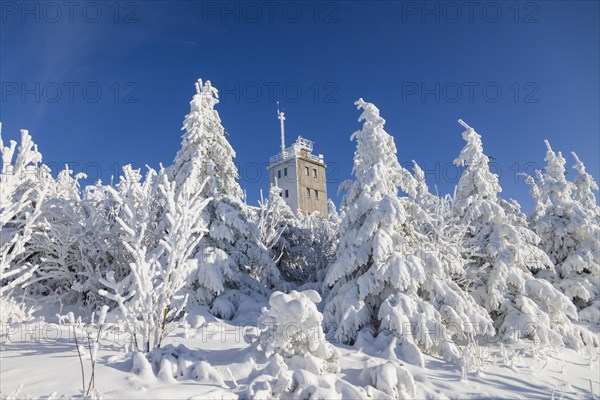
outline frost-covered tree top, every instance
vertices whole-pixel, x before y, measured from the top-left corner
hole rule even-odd
[[[456,198],[457,201],[465,201],[469,198],[474,196],[480,199],[496,200],[497,194],[502,190],[499,184],[498,177],[488,169],[489,159],[484,153],[480,135],[471,127],[461,120],[458,122],[466,129],[462,134],[463,139],[467,142],[460,154],[454,161],[455,165],[467,166],[461,177],[458,184]]]
[[[546,195],[553,200],[555,204],[561,204],[569,200],[571,192],[570,186],[566,179],[566,171],[565,167],[566,161],[562,156],[561,152],[555,153],[552,148],[548,140],[544,140],[547,150],[545,158],[546,164],[544,174],[544,190]]]
[[[429,188],[426,182],[425,175],[424,171],[420,167],[417,162],[413,160],[413,176],[415,180],[416,184],[416,194],[418,198],[425,198],[430,196]]]
[[[13,196],[22,194],[28,188],[35,185],[36,180],[48,178],[48,170],[41,164],[42,160],[42,156],[28,131],[24,130],[20,130],[20,143],[18,147],[16,141],[11,140],[8,146],[5,146],[1,132],[2,126],[0,122],[0,149],[2,157],[2,169],[0,172],[2,180],[2,190],[0,190],[0,207],[8,207],[13,199]]]
[[[587,173],[584,165],[575,152],[571,152],[572,155],[575,160],[573,167],[577,172],[577,175],[574,180],[574,198],[578,201],[585,207],[590,210],[596,210],[597,213],[599,209],[594,192],[599,190],[599,186],[591,175]]]
[[[545,159],[546,165],[543,171],[535,171],[534,176],[527,177],[527,183],[531,185],[532,189],[532,193],[537,203],[536,207],[554,207],[556,213],[561,214],[570,208],[571,211],[576,204],[581,205],[583,212],[588,212],[597,213],[598,206],[594,192],[598,190],[598,185],[594,179],[586,170],[586,168],[575,152],[571,153],[575,161],[573,168],[577,173],[572,183],[567,180],[566,161],[560,152],[556,153],[552,148],[549,142],[545,139],[545,144],[547,149]]]
[[[242,198],[243,193],[237,181],[239,175],[233,160],[235,156],[235,152],[225,137],[226,133],[219,116],[214,107],[219,102],[217,89],[213,87],[209,81],[198,80],[196,84],[196,92],[190,103],[190,112],[186,115],[182,129],[186,132],[183,136],[182,145],[174,160],[173,173],[178,186],[182,186],[183,181],[189,179],[194,180],[197,189],[207,180],[203,190],[204,196],[228,196],[238,199]]]
[[[45,200],[52,179],[49,175],[47,168],[40,164],[42,157],[27,130],[21,130],[21,139],[18,149],[16,141],[10,141],[9,146],[5,146],[2,139],[0,122],[0,150],[2,158],[2,169],[0,173],[0,296],[11,291],[32,277],[39,265],[32,265],[22,259],[25,247],[31,239],[42,210],[42,205]],[[15,149],[17,153],[15,158]]]
[[[377,201],[388,195],[395,195],[399,188],[408,193],[414,193],[415,189],[413,179],[409,172],[400,165],[396,156],[397,151],[393,138],[384,131],[385,120],[379,114],[379,109],[373,104],[365,102],[362,98],[355,102],[357,108],[363,110],[358,122],[364,121],[363,128],[352,135],[351,140],[356,140],[357,146],[354,157],[354,166],[352,172],[357,179],[351,183],[347,182],[342,185],[341,190],[347,189],[347,194],[344,200],[345,205],[349,205],[362,195]]]

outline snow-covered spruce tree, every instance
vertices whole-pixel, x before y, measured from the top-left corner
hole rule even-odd
[[[375,106],[360,99],[355,104],[363,111],[358,121],[365,121],[362,130],[355,132],[350,138],[357,141],[353,171],[354,179],[341,185],[346,192],[342,202],[343,218],[340,225],[342,235],[335,260],[329,268],[324,284],[332,287],[324,312],[326,326],[339,341],[351,343],[357,339],[359,331],[392,334],[396,353],[403,359],[416,364],[424,364],[422,352],[438,354],[449,360],[457,360],[459,350],[446,339],[462,337],[465,333],[479,334],[487,332],[489,320],[468,294],[450,279],[445,263],[434,252],[422,251],[429,239],[412,227],[411,220],[425,218],[425,212],[410,198],[398,198],[399,188],[414,197],[416,193],[416,182],[410,173],[401,167],[396,157],[396,149],[393,138],[385,132],[383,119]]]
[[[153,191],[139,191],[141,198],[119,197],[123,204],[124,218],[117,217],[117,221],[123,230],[122,237],[123,245],[132,258],[130,266],[131,274],[123,280],[117,281],[113,271],[108,272],[102,282],[110,291],[101,289],[100,294],[116,302],[134,336],[136,349],[146,352],[159,347],[169,332],[171,322],[181,314],[187,302],[188,295],[182,290],[186,285],[197,264],[189,258],[208,228],[200,215],[210,199],[201,196],[202,186],[192,189],[190,183],[184,183],[182,188],[177,191],[175,183],[170,181],[167,174],[163,168],[156,179]],[[157,199],[164,208],[160,225],[155,227],[156,216],[152,204]],[[148,239],[147,231],[155,229],[157,241],[156,246],[148,247],[144,244]],[[153,173],[146,179],[152,179]]]
[[[239,177],[237,169],[233,161],[235,157],[235,152],[225,137],[226,132],[222,124],[218,113],[214,108],[218,101],[218,90],[212,86],[210,81],[203,82],[199,80],[195,84],[196,92],[190,103],[190,111],[185,117],[182,128],[184,132],[181,149],[177,152],[171,172],[177,182],[190,181],[190,190],[202,190],[203,197],[225,196],[237,199],[242,199],[242,191],[237,181]]]
[[[427,257],[433,254],[443,267],[446,274],[466,292],[470,292],[471,284],[465,271],[468,261],[462,251],[465,234],[468,228],[461,219],[454,207],[454,199],[450,194],[440,197],[430,192],[425,179],[424,171],[413,160],[413,174],[416,184],[416,191],[410,198],[425,212],[420,214],[418,218],[411,218],[409,222],[417,232],[425,236],[422,247],[422,254]],[[473,302],[468,303],[473,307],[467,314],[477,314],[491,325],[487,311]],[[492,330],[486,333],[492,334]]]
[[[465,167],[455,194],[455,206],[464,223],[469,227],[464,240],[471,262],[467,271],[474,286],[472,294],[479,303],[487,309],[494,321],[499,337],[509,340],[528,338],[546,344],[564,344],[577,348],[582,344],[578,331],[571,323],[570,318],[577,318],[576,310],[570,300],[545,280],[536,278],[533,273],[554,267],[545,252],[538,248],[539,237],[529,229],[515,202],[508,202],[497,196],[501,189],[497,176],[489,170],[489,160],[483,151],[481,136],[460,119],[459,122],[465,129],[461,136],[467,143],[454,163]]]
[[[410,195],[411,199],[426,213],[420,218],[409,221],[417,231],[427,236],[433,244],[435,243],[442,247],[446,248],[457,261],[456,266],[462,269],[460,261],[460,253],[456,254],[455,250],[460,247],[463,235],[466,227],[460,224],[458,220],[453,214],[452,200],[450,196],[440,197],[431,193],[426,182],[424,172],[414,160],[413,163],[413,175],[415,183],[415,189],[414,193]]]
[[[196,299],[202,304],[212,305],[213,313],[224,318],[231,318],[235,311],[235,304],[238,300],[235,291],[226,294],[226,289],[251,288],[253,292],[260,292],[267,295],[272,287],[280,283],[280,275],[268,251],[258,240],[258,229],[252,220],[252,213],[247,205],[241,201],[242,191],[237,181],[238,173],[233,160],[235,153],[225,137],[226,132],[214,107],[218,102],[218,93],[208,80],[203,83],[200,79],[196,84],[196,92],[190,103],[190,112],[186,115],[183,125],[184,134],[181,148],[176,155],[174,164],[170,169],[170,174],[180,189],[186,183],[193,191],[197,190],[201,196],[212,199],[204,210],[202,216],[209,226],[208,232],[193,255],[198,261],[197,275],[194,284]]]
[[[536,206],[530,222],[533,230],[541,237],[541,245],[557,268],[555,272],[540,271],[539,275],[549,280],[567,296],[571,299],[578,309],[580,318],[591,322],[600,323],[600,208],[597,204],[594,192],[598,187],[592,176],[587,173],[584,166],[575,153],[572,153],[575,160],[574,168],[577,174],[572,183],[566,180],[565,160],[560,153],[556,154],[546,140],[547,153],[545,159],[547,163],[544,171],[536,171],[535,177],[527,177]]]
[[[47,167],[41,165],[42,157],[27,130],[21,130],[21,141],[15,159],[16,142],[11,140],[9,146],[5,147],[2,139],[0,123],[0,149],[2,156],[2,169],[0,176],[0,295],[5,295],[28,280],[39,266],[24,257],[26,247],[30,241],[41,212],[48,190],[48,183],[51,179]]]

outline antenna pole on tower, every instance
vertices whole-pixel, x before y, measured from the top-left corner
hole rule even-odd
[[[285,142],[284,123],[285,120],[284,113],[285,112],[279,111],[279,102],[277,102],[277,108],[278,118],[280,121],[281,141],[281,150],[282,158],[285,157]]]

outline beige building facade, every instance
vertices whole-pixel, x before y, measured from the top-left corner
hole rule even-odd
[[[278,113],[281,124],[281,137],[282,141],[281,152],[270,158],[269,168],[270,186],[278,186],[281,190],[281,196],[294,212],[301,212],[307,214],[317,211],[321,217],[327,217],[327,204],[326,166],[323,155],[312,155],[313,142],[299,136],[292,146],[285,148],[284,129],[283,121],[285,119],[282,111]]]

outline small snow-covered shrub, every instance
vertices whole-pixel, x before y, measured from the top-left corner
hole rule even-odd
[[[155,378],[154,372],[152,366],[146,357],[144,353],[140,352],[134,352],[132,356],[132,366],[130,372],[135,375],[141,378],[146,380],[150,380]]]
[[[267,358],[267,366],[252,376],[245,394],[250,398],[362,398],[366,397],[366,392],[342,380],[334,374],[340,371],[337,362],[338,352],[327,342],[321,325],[323,317],[315,305],[321,301],[319,294],[311,289],[303,292],[294,291],[290,293],[274,292],[269,299],[269,307],[264,307],[258,323],[262,330],[259,340],[259,348]]]
[[[333,374],[321,375],[314,374],[306,370],[300,370],[293,371],[291,387],[289,391],[289,399],[365,399],[371,397],[366,390],[350,383]],[[375,398],[380,398],[383,396],[378,396]],[[280,398],[286,398],[284,395]]]
[[[199,383],[227,388],[221,373],[210,364],[205,358],[202,351],[189,349],[183,345],[174,346],[172,345],[167,345],[160,348],[156,348],[148,353],[135,352],[132,357],[133,363],[131,372],[136,375],[147,380],[158,379],[164,382],[171,383],[177,380],[193,380]]]
[[[10,340],[11,326],[20,324],[28,321],[32,319],[31,313],[33,308],[28,312],[23,306],[16,303],[12,297],[0,297],[0,345]],[[1,345],[0,349],[2,349]]]
[[[249,376],[249,383],[245,390],[245,397],[251,399],[269,399],[282,397],[280,395],[288,390],[291,384],[291,374],[285,361],[281,355],[277,354],[273,354],[268,361],[266,367]]]
[[[265,308],[259,322],[263,329],[260,339],[261,347],[267,357],[276,354],[283,356],[288,364],[293,369],[306,369],[314,373],[331,372],[337,372],[337,354],[333,346],[326,342],[324,333],[321,325],[323,317],[315,305],[322,300],[317,291],[308,290],[303,292],[293,291],[288,294],[280,292],[274,292],[269,299],[269,308]]]
[[[230,320],[235,314],[236,308],[233,302],[228,299],[228,296],[218,296],[213,302],[211,309],[210,309],[212,314],[218,317],[226,320]]]
[[[412,375],[398,363],[393,361],[387,361],[385,363],[370,367],[365,368],[361,373],[361,377],[369,382],[372,386],[381,391],[394,398],[414,398],[416,395],[416,386]]]
[[[206,384],[210,384],[223,387],[227,387],[224,382],[223,378],[219,372],[206,361],[198,361],[193,364],[192,369],[192,375],[193,379],[201,383]]]

